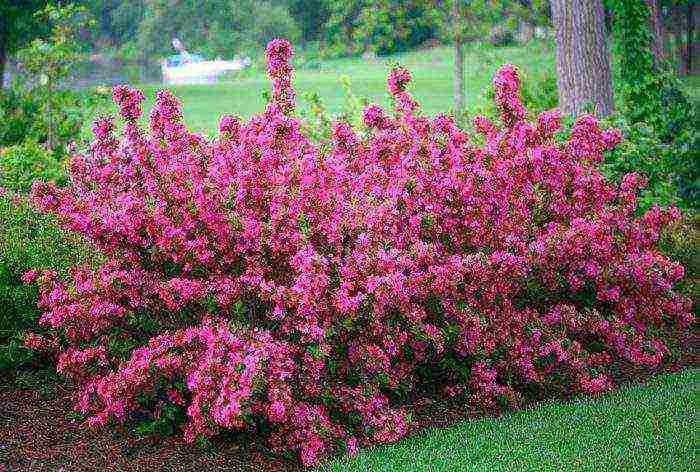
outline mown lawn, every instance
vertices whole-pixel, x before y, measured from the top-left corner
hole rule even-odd
[[[698,470],[698,419],[700,371],[691,370],[678,373],[661,375],[649,379],[646,386],[636,386],[617,391],[598,399],[586,399],[565,403],[550,403],[500,417],[463,422],[448,428],[432,429],[417,437],[408,438],[396,444],[362,451],[354,458],[344,458],[320,467],[318,471],[484,471],[593,471],[598,472],[618,470],[641,471],[685,471]]]
[[[317,92],[331,112],[340,112],[346,97],[340,84],[340,76],[349,76],[353,93],[385,106],[389,105],[386,87],[386,77],[392,63],[398,62],[409,68],[414,78],[411,91],[419,100],[424,111],[429,114],[449,111],[452,104],[452,50],[446,46],[428,50],[409,52],[369,62],[360,58],[340,59],[317,63],[318,69],[299,68],[295,75],[295,86],[298,94],[297,101],[302,108],[307,103],[302,95],[306,92]],[[263,91],[269,90],[270,85],[265,75],[262,57],[257,59],[256,66],[233,79],[212,85],[172,86],[168,87],[182,100],[185,120],[192,130],[211,135],[215,133],[219,117],[223,114],[236,114],[247,118],[264,109]],[[485,91],[497,69],[504,63],[513,63],[522,68],[527,76],[555,75],[555,53],[553,43],[549,41],[536,41],[527,45],[499,48],[475,43],[468,46],[466,52],[465,70],[466,108],[472,112],[483,106],[486,100]],[[686,89],[693,100],[700,103],[700,77],[683,78]],[[155,94],[164,85],[136,84],[147,94],[146,117],[152,105]],[[84,131],[90,131],[87,123]]]
[[[452,50],[446,47],[439,47],[430,50],[411,52],[369,62],[359,58],[338,59],[321,63],[318,69],[301,68],[296,71],[294,84],[298,94],[297,100],[300,106],[305,106],[304,92],[315,92],[320,95],[330,112],[341,111],[345,98],[340,82],[340,76],[348,76],[355,94],[385,106],[389,105],[386,83],[386,79],[391,63],[399,62],[410,70],[414,78],[411,90],[428,114],[449,111],[452,103]],[[264,73],[264,69],[261,65],[240,75],[237,79],[212,85],[168,86],[182,101],[185,120],[192,130],[211,134],[216,130],[219,117],[223,114],[236,114],[247,117],[264,109],[263,91],[270,89],[270,84]],[[512,62],[524,69],[526,73],[539,74],[546,70],[554,71],[554,54],[552,43],[538,42],[525,46],[498,48],[473,44],[467,50],[465,68],[467,109],[473,109],[485,102],[484,91],[498,68],[504,63]],[[147,96],[146,109],[150,109],[156,91],[164,85],[135,85],[142,89]]]

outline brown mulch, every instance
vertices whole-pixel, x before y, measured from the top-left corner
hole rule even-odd
[[[21,471],[54,471],[58,472],[89,471],[216,471],[220,470],[237,471],[295,471],[300,469],[298,464],[274,457],[255,444],[244,444],[232,439],[217,439],[212,450],[202,451],[195,446],[185,444],[177,438],[156,439],[152,438],[141,438],[104,429],[97,430],[88,428],[80,421],[69,418],[73,403],[70,391],[59,383],[54,383],[44,392],[31,389],[0,388],[0,472]]]
[[[215,438],[212,449],[203,451],[192,445],[185,444],[178,438],[141,438],[125,432],[116,432],[107,428],[98,430],[87,428],[81,421],[71,418],[73,389],[54,380],[41,383],[41,387],[28,388],[0,382],[0,472],[21,471],[146,471],[150,472],[163,471],[297,471],[302,470],[299,463],[274,456],[263,443],[232,437]],[[449,403],[424,399],[413,402],[414,419],[411,425],[411,435],[420,435],[429,427],[444,427],[460,420],[482,416],[484,412],[453,402]],[[687,345],[681,360],[665,370],[677,371],[685,367],[698,367],[697,337],[693,336],[693,342]],[[618,384],[640,383],[656,372],[626,368],[619,371],[616,380]]]

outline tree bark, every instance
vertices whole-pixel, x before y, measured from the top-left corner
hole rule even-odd
[[[529,21],[522,19],[519,21],[518,32],[519,38],[519,42],[526,43],[532,40],[534,36],[535,29],[535,25]]]
[[[687,38],[687,60],[686,69],[688,72],[688,74],[692,74],[694,65],[693,63],[694,47],[693,43],[694,41],[694,10],[695,6],[694,3],[690,2],[687,8],[687,32],[686,30]]]
[[[454,63],[453,61],[453,96],[455,113],[461,113],[464,109],[465,104],[464,89],[464,46],[461,32],[460,31],[460,10],[458,1],[453,1],[451,14],[453,37]]]
[[[561,111],[566,114],[580,114],[589,103],[594,106],[596,115],[603,118],[613,112],[613,98],[610,59],[606,38],[603,6],[601,0],[551,0],[552,16],[556,32],[558,86]]]
[[[660,12],[657,0],[646,0],[647,5],[650,13],[649,20],[649,24],[652,37],[652,50],[654,54],[656,63],[659,67],[663,62],[666,56],[665,52],[664,41],[665,35]]]
[[[0,34],[0,90],[4,89],[4,76],[6,67],[7,57],[7,52],[6,39],[4,35]]]

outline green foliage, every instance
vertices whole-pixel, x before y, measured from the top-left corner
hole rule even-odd
[[[363,108],[369,104],[369,100],[364,97],[358,97],[352,90],[350,79],[346,74],[338,78],[343,90],[344,99],[340,109],[337,113],[330,113],[320,95],[315,92],[307,92],[302,95],[308,105],[299,111],[303,121],[304,132],[313,140],[320,143],[330,141],[333,122],[341,121],[349,123],[356,132],[365,130],[362,116]]]
[[[40,123],[42,123],[40,112],[42,105],[38,95],[26,93],[23,89],[17,86],[7,87],[0,91],[0,146],[6,146],[21,143],[25,138],[29,137],[36,138],[41,132],[36,128],[41,128]]]
[[[186,49],[212,57],[219,56],[230,58],[235,54],[261,49],[267,42],[275,37],[286,37],[292,41],[296,41],[300,35],[298,27],[285,5],[279,2],[247,0],[182,0],[174,9],[170,0],[153,0],[145,3],[144,16],[138,27],[136,42],[141,53],[146,57],[160,57],[172,54],[171,40],[176,37],[181,40]]]
[[[77,91],[64,89],[48,90],[44,87],[26,88],[17,81],[0,91],[0,147],[16,145],[28,140],[44,145],[48,145],[49,135],[49,126],[52,126],[53,151],[58,158],[66,154],[68,144],[78,140],[85,120],[107,104],[107,99],[105,95],[94,90]],[[46,105],[50,95],[52,104],[50,116],[46,112]]]
[[[325,27],[327,44],[326,51],[328,56],[354,55],[369,51],[383,56],[415,47],[436,36],[440,19],[439,12],[429,0],[330,0],[330,17]]]
[[[118,0],[82,0],[82,3],[96,20],[93,26],[92,34],[97,38],[101,40],[106,40],[113,45],[118,45],[133,44],[133,40],[140,24],[144,17],[146,6],[146,0],[132,0],[128,1]]]
[[[644,122],[632,123],[623,116],[615,115],[606,120],[606,124],[616,127],[623,132],[624,138],[617,148],[607,154],[601,169],[611,178],[619,181],[626,173],[637,172],[643,174],[648,179],[648,185],[641,193],[639,206],[642,211],[653,204],[697,207],[698,189],[700,185],[697,169],[699,156],[700,137],[699,133],[684,133],[684,137],[670,143],[661,140],[656,130]]]
[[[135,433],[140,436],[157,436],[164,437],[173,435],[179,425],[183,423],[186,417],[184,409],[180,406],[175,405],[171,403],[166,403],[160,410],[157,418],[145,420],[138,424],[135,428]]]
[[[0,151],[0,186],[7,190],[27,193],[31,188],[32,182],[36,179],[61,183],[65,180],[65,174],[62,163],[57,160],[52,153],[34,141],[27,140],[20,144],[8,147]]]
[[[343,107],[340,113],[339,119],[350,124],[353,129],[358,130],[364,126],[363,117],[363,111],[365,107],[369,105],[369,100],[365,97],[357,96],[352,90],[350,78],[348,75],[341,75],[339,81],[343,90],[344,98]]]
[[[697,207],[700,199],[700,132],[697,128],[697,111],[681,89],[680,82],[665,64],[656,64],[651,49],[652,36],[648,26],[650,11],[646,3],[635,0],[620,0],[608,3],[614,15],[613,29],[615,38],[615,47],[619,57],[620,89],[623,99],[622,119],[618,119],[616,125],[625,131],[627,141],[608,157],[606,164],[608,169],[620,176],[622,172],[639,171],[645,173],[650,182],[650,187],[645,196],[649,205],[653,200],[663,204],[674,203],[688,207]]]
[[[64,7],[57,7],[50,4],[38,12],[34,16],[50,25],[51,31],[48,39],[38,38],[34,39],[27,47],[17,52],[20,69],[27,79],[38,80],[39,84],[43,86],[55,85],[67,76],[70,70],[81,57],[79,43],[76,38],[79,25],[89,21],[85,16],[85,10],[70,4]]]
[[[63,151],[67,141],[78,134],[82,123],[78,107],[72,106],[77,94],[60,89],[61,83],[82,56],[76,39],[79,24],[89,24],[84,10],[71,5],[64,7],[56,7],[49,5],[35,15],[50,24],[51,32],[48,39],[37,38],[17,53],[23,86],[19,91],[11,92],[15,99],[8,102],[16,106],[8,108],[10,114],[25,119],[29,137],[46,144],[48,149]],[[15,123],[12,133],[17,139]],[[30,95],[25,98],[20,98],[23,94]]]
[[[26,285],[21,281],[22,274],[28,270],[42,268],[64,273],[72,266],[87,263],[94,257],[86,248],[85,244],[74,235],[66,233],[55,226],[53,219],[37,211],[22,197],[5,191],[0,197],[0,371],[27,366],[33,359],[30,351],[22,347],[22,335],[28,329],[36,330],[36,324],[39,314],[36,305],[36,286]]]
[[[700,316],[700,251],[697,250],[700,246],[700,212],[694,211],[688,211],[682,220],[664,231],[660,240],[660,249],[670,258],[682,264],[685,270],[685,276],[679,288],[680,292],[692,298],[694,302],[695,317]]]
[[[19,49],[23,47],[34,38],[42,35],[46,33],[46,27],[45,23],[35,16],[35,13],[45,7],[47,0],[0,0],[0,13],[2,16],[2,22],[0,22],[0,48],[4,49],[5,53],[9,55],[14,53]]]
[[[280,3],[286,4],[290,13],[298,25],[301,32],[301,38],[304,42],[319,40],[323,32],[324,26],[329,17],[330,13],[329,7],[331,2],[328,0],[284,0]]]

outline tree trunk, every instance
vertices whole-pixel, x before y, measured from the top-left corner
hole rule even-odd
[[[652,50],[654,54],[656,64],[660,66],[663,62],[665,58],[664,40],[665,36],[663,25],[661,19],[660,11],[657,0],[645,0],[649,9],[649,24],[652,37]]]
[[[613,99],[610,58],[607,46],[604,19],[604,12],[601,0],[551,0],[552,16],[556,31],[557,61],[557,81],[562,112],[566,114],[580,114],[588,104],[594,105],[596,115],[603,118],[613,112]]]
[[[670,29],[672,41],[671,54],[671,59],[675,62],[678,75],[684,75],[688,73],[687,69],[687,59],[686,55],[688,50],[684,38],[687,33],[687,27],[686,23],[688,7],[684,6],[672,5],[668,7],[670,23]]]
[[[465,104],[464,93],[464,47],[461,33],[460,32],[460,14],[458,1],[452,1],[452,15],[453,47],[454,52],[453,73],[453,92],[454,108],[455,114],[461,113],[464,109]]]
[[[693,2],[689,2],[687,9],[687,29],[686,33],[687,37],[686,39],[687,45],[687,58],[686,69],[688,74],[692,74],[694,65],[693,62],[693,57],[694,53],[693,49],[694,35],[694,9],[695,7]]]
[[[6,41],[4,37],[0,37],[0,90],[2,90],[4,86],[4,77],[6,66],[7,58]]]
[[[529,21],[522,19],[519,22],[518,31],[519,39],[518,37],[520,43],[526,43],[532,40],[534,36],[535,30],[535,25]]]

